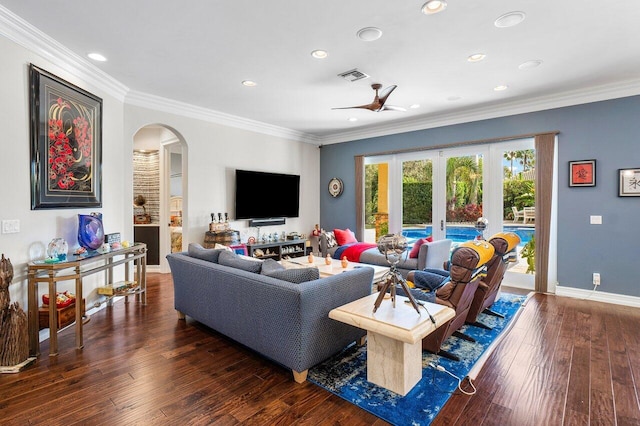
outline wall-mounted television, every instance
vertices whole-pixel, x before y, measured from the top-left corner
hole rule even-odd
[[[235,214],[235,219],[261,219],[295,217],[299,217],[299,198],[300,176],[296,175],[242,170],[236,169]]]

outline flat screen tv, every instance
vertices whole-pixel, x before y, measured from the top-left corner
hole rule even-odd
[[[235,215],[235,219],[261,219],[295,217],[299,217],[299,196],[300,176],[296,175],[240,170],[236,170]]]

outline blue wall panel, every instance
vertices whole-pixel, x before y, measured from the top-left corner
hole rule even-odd
[[[592,272],[600,272],[602,279],[601,291],[640,297],[640,197],[618,197],[618,168],[640,168],[640,95],[625,98],[455,125],[322,146],[321,152],[321,184],[326,187],[330,178],[339,177],[344,181],[345,187],[343,195],[334,199],[324,187],[321,192],[321,224],[326,229],[355,227],[355,185],[354,156],[408,148],[425,148],[474,140],[502,138],[516,135],[558,130],[558,279],[559,285],[583,289],[592,289]],[[568,161],[597,159],[596,187],[569,188],[568,183]],[[603,215],[603,225],[590,225],[590,215]]]

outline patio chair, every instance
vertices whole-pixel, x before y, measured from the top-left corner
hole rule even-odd
[[[518,219],[522,218],[524,222],[524,212],[523,210],[519,211],[517,209],[515,206],[512,206],[513,216],[513,221],[517,223]]]
[[[524,207],[523,210],[523,223],[526,223],[528,220],[535,221],[535,207]]]

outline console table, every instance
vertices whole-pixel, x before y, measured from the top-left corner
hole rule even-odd
[[[57,282],[75,280],[76,305],[75,312],[75,341],[78,349],[83,348],[83,323],[82,319],[83,277],[102,271],[106,271],[106,278],[108,283],[113,283],[113,268],[124,263],[125,273],[125,280],[129,281],[131,261],[135,263],[135,272],[138,288],[135,294],[136,301],[146,305],[146,265],[147,245],[142,243],[136,243],[130,247],[114,250],[108,253],[89,252],[82,255],[75,255],[69,254],[67,260],[53,263],[48,263],[43,260],[28,263],[28,298],[29,348],[30,356],[36,356],[40,355],[38,316],[38,283],[48,283],[49,304],[50,356],[56,356],[58,352],[58,343],[57,338],[58,328],[56,302]]]

